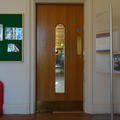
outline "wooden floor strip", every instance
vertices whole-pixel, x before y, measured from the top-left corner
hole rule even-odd
[[[0,116],[0,120],[92,120],[91,117],[92,119],[92,115],[81,113],[58,113],[60,114],[54,113],[38,113],[40,114],[30,115],[6,115]]]

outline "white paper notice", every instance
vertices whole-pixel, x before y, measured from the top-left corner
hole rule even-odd
[[[0,41],[3,41],[3,26],[4,25],[0,24]]]
[[[97,38],[96,36],[96,51],[102,51],[100,52],[104,51],[103,52],[111,50],[110,49],[110,39],[109,35],[104,34],[100,34],[100,36],[99,34]]]

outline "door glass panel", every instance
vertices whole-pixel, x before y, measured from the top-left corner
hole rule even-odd
[[[65,28],[63,24],[58,24],[56,25],[55,36],[55,56],[56,54],[55,60],[56,58],[55,63],[55,92],[58,93],[64,93],[65,91],[65,79],[64,75],[65,73],[64,71],[65,61],[64,57],[65,59]]]

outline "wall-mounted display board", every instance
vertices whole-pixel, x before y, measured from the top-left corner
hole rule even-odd
[[[15,61],[22,62],[23,60],[23,14],[0,14],[0,61],[5,61],[5,62],[9,61],[13,62]]]

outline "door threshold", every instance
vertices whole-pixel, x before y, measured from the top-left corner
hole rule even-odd
[[[54,111],[52,113],[54,114],[58,113],[56,114],[61,113],[59,114],[64,113],[85,113],[82,111]]]

